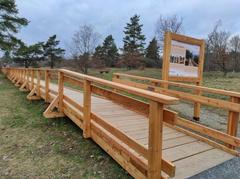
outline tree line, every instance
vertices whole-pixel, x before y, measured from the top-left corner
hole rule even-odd
[[[134,14],[124,28],[123,47],[118,48],[113,37],[110,33],[100,44],[100,35],[92,25],[86,24],[81,25],[77,31],[73,34],[69,48],[71,55],[71,60],[64,60],[64,64],[68,66],[68,63],[73,62],[74,67],[80,69],[83,73],[87,73],[89,68],[122,67],[130,69],[136,68],[153,67],[161,68],[162,64],[162,58],[164,35],[166,31],[177,33],[184,33],[183,18],[176,15],[165,17],[161,15],[158,19],[156,25],[155,36],[146,45],[146,38],[142,31],[143,26],[140,22],[140,15]],[[48,38],[46,42],[39,42],[32,45],[28,45],[15,37],[20,28],[29,24],[28,20],[24,18],[18,17],[18,11],[14,0],[4,0],[0,2],[0,48],[4,55],[1,62],[7,63],[14,62],[26,67],[46,64],[53,68],[58,61],[64,59],[64,54],[65,50],[59,47],[60,42],[55,34]],[[205,60],[204,70],[208,71],[217,70],[223,71],[225,75],[229,71],[240,71],[240,39],[239,35],[232,36],[229,32],[221,29],[221,22],[218,21],[206,39]]]

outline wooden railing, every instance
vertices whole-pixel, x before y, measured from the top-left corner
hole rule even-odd
[[[172,126],[176,119],[176,113],[164,108],[165,105],[175,104],[178,100],[177,98],[168,96],[126,85],[117,83],[63,69],[58,70],[26,68],[3,68],[2,72],[6,74],[10,80],[14,82],[22,90],[31,90],[27,99],[38,99],[42,98],[51,103],[44,113],[44,116],[48,118],[67,116],[81,128],[83,129],[83,134],[85,138],[91,138],[103,148],[124,168],[133,176],[137,178],[161,178],[161,170],[170,176],[174,176],[175,171],[175,167],[171,162],[167,161],[162,158],[162,135],[163,121]],[[149,125],[148,148],[138,142],[110,124],[92,111],[92,95],[100,96],[112,100],[149,117]],[[83,91],[83,104],[78,103],[68,96],[65,90],[69,88],[66,84],[76,85],[80,96],[80,91]],[[56,82],[52,77],[56,74],[58,72],[58,80],[57,91],[50,87]],[[122,93],[129,94],[143,98],[148,102],[142,102]],[[116,153],[116,147],[119,152]],[[54,110],[55,107],[58,111]]]
[[[240,140],[237,136],[238,123],[240,110],[240,93],[231,91],[217,89],[200,86],[190,85],[190,84],[174,82],[155,79],[151,78],[132,75],[127,74],[115,73],[113,77],[113,81],[122,84],[163,94],[179,98],[181,100],[188,101],[194,103],[198,103],[209,106],[214,107],[228,111],[227,133],[225,133],[185,119],[178,116],[174,125],[184,127],[182,128],[177,128],[180,130],[199,137],[199,138],[209,142],[223,149],[232,153],[235,153],[235,151],[230,149],[235,149],[235,147],[240,147]],[[229,102],[223,99],[214,98],[210,96],[202,96],[206,93],[208,94],[221,95],[229,98]],[[211,141],[201,137],[204,136],[207,136],[215,140]],[[224,142],[227,147],[220,145]],[[195,91],[198,91],[200,95],[196,95]],[[216,144],[215,141],[221,142],[220,144]],[[189,132],[191,131],[198,133],[196,134]],[[162,87],[163,86],[168,86],[168,88]],[[186,129],[191,129],[188,131],[184,130]],[[174,86],[176,88],[170,88]],[[202,136],[199,136],[200,133]],[[211,120],[210,118],[207,120]],[[187,92],[184,91],[188,90]]]

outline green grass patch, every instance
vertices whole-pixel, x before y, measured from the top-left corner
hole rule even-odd
[[[51,119],[51,120],[44,118],[42,114],[48,105],[43,101],[28,101],[26,98],[27,93],[21,92],[8,80],[0,73],[0,159],[0,176],[7,178],[110,178],[131,178],[122,168],[97,145],[91,140],[84,139],[82,135],[82,130],[77,127],[71,120],[67,118]]]

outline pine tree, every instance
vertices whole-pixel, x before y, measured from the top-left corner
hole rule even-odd
[[[151,67],[159,67],[160,65],[159,49],[159,48],[156,38],[154,37],[149,43],[149,44],[146,50],[146,58],[145,60],[146,66]]]
[[[56,35],[54,35],[50,37],[49,38],[45,44],[43,45],[44,57],[46,57],[50,59],[50,64],[51,68],[53,68],[55,64],[56,60],[57,60],[63,56],[65,51],[64,49],[57,47],[59,45],[60,41],[58,40],[56,40]]]
[[[35,64],[39,61],[43,59],[43,49],[42,51],[43,42],[35,43],[37,44],[29,45],[29,46],[24,43],[19,41],[19,46],[16,51],[15,51],[13,55],[14,55],[13,58],[15,62],[22,64],[27,68],[31,65]]]
[[[124,44],[123,51],[123,57],[125,65],[129,68],[137,67],[137,66],[141,65],[141,60],[144,54],[145,37],[142,33],[142,24],[139,24],[140,18],[140,16],[136,15],[134,15],[134,16],[130,18],[130,23],[127,23],[127,25],[124,30],[125,36],[123,39]]]
[[[95,48],[95,52],[93,56],[95,61],[93,62],[97,64],[94,65],[98,67],[103,67],[105,66],[110,67],[114,67],[116,64],[119,57],[118,50],[113,38],[111,34],[104,39],[104,40],[103,44],[98,46]]]
[[[103,55],[105,56],[103,56],[105,63],[106,66],[111,67],[115,66],[116,63],[119,56],[117,47],[112,36],[113,35],[110,35],[106,37],[103,43],[102,47]]]
[[[98,45],[95,49],[95,51],[93,55],[93,64],[92,64],[94,67],[101,68],[105,67],[105,63],[104,56],[105,56],[103,51],[103,47],[100,45]]]
[[[10,51],[19,41],[18,40],[14,35],[18,32],[20,27],[22,26],[26,26],[28,23],[27,19],[18,17],[18,10],[16,7],[15,0],[1,0],[0,3],[0,50],[6,51]]]

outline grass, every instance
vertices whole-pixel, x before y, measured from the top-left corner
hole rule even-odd
[[[121,167],[98,146],[91,140],[83,139],[81,130],[67,118],[51,120],[44,118],[42,114],[47,105],[42,101],[28,101],[26,98],[26,93],[21,92],[1,74],[0,77],[0,158],[0,178],[15,178],[131,178]]]

